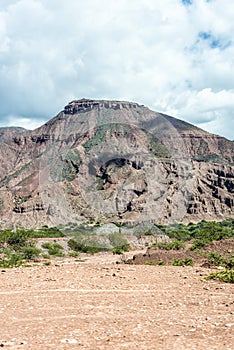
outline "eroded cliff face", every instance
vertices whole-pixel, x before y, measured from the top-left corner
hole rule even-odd
[[[18,226],[37,227],[44,225],[53,225],[76,221],[81,222],[90,217],[103,222],[113,221],[132,222],[150,221],[160,223],[183,222],[206,220],[218,220],[234,216],[234,143],[221,137],[210,134],[192,125],[171,117],[154,112],[143,106],[133,103],[118,101],[99,101],[83,99],[70,102],[59,115],[41,127],[31,132],[12,133],[0,142],[1,171],[0,176],[0,215],[2,227]]]
[[[193,220],[200,220],[207,218],[215,220],[224,217],[233,217],[234,199],[234,185],[233,166],[216,164],[201,162],[195,162],[195,169],[196,179],[193,194],[191,197],[187,212],[188,212],[187,219],[191,218]]]

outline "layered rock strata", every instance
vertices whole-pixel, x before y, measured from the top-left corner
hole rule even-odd
[[[97,221],[108,222],[149,222],[164,223],[198,221],[203,219],[210,220],[219,220],[234,216],[234,143],[222,137],[208,133],[190,124],[175,118],[155,112],[139,104],[121,101],[111,101],[83,99],[70,102],[58,115],[39,128],[33,131],[14,129],[2,130],[0,141],[0,158],[1,162],[0,183],[0,227],[18,226],[37,227],[43,225],[55,225],[68,222],[83,222],[92,218]]]

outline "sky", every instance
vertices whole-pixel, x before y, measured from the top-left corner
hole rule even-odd
[[[30,129],[36,128],[59,113],[69,101],[80,98],[111,99],[134,101],[147,106],[156,111],[168,114],[194,124],[210,132],[234,139],[234,0],[62,0],[0,0],[0,126],[21,126]]]

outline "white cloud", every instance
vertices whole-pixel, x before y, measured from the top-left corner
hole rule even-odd
[[[12,124],[12,115],[20,117],[13,122],[23,126],[22,116],[28,120],[40,121],[48,119],[60,111],[69,100],[84,97],[134,100],[149,106],[154,109],[171,114],[202,126],[209,130],[234,138],[233,131],[230,127],[233,113],[234,75],[233,65],[234,49],[234,6],[231,0],[226,0],[225,7],[221,0],[206,1],[202,0],[194,0],[191,5],[184,6],[181,0],[135,0],[134,3],[126,0],[85,0],[74,0],[59,2],[55,0],[2,0],[0,16],[0,112],[1,124]]]
[[[24,128],[29,130],[33,130],[39,127],[44,123],[47,121],[45,120],[37,119],[20,117],[18,116],[8,116],[8,124],[11,126],[20,126]],[[7,125],[1,122],[0,125],[0,127],[3,127]]]
[[[167,106],[172,106],[167,111],[167,113],[196,124],[202,128],[213,133],[225,135],[233,139],[234,121],[232,117],[234,109],[234,90],[214,92],[211,88],[207,88],[200,91],[187,91],[175,98],[171,94],[161,101],[161,105],[165,106],[166,110]]]

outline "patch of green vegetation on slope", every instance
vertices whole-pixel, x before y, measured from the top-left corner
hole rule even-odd
[[[165,226],[163,225],[158,225],[159,228],[164,232],[171,238],[182,241],[186,241],[193,240],[193,244],[192,245],[191,250],[199,249],[213,241],[217,241],[223,239],[234,238],[234,219],[227,219],[221,222],[216,222],[212,221],[210,222],[202,221],[196,224],[191,223],[187,225],[181,224],[177,224]]]
[[[66,154],[61,156],[56,162],[55,166],[51,167],[50,172],[50,174],[52,179],[57,182],[66,180],[69,181],[73,181],[76,177],[76,176],[79,171],[79,167],[81,159],[79,153],[76,149],[70,149]]]

